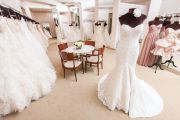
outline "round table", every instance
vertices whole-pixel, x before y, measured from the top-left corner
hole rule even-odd
[[[94,50],[94,47],[89,45],[83,45],[81,49],[76,49],[76,46],[71,46],[65,49],[64,52],[78,54],[83,54],[91,52]]]

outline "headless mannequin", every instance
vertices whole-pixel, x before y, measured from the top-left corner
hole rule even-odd
[[[106,20],[104,23],[104,27],[107,26]]]
[[[180,29],[180,26],[179,21],[175,21],[174,23],[166,26],[166,30],[167,28],[171,28],[175,30],[176,30]]]
[[[163,24],[160,31],[160,37],[161,39],[163,35],[161,34],[165,31],[165,27],[170,24],[172,23],[170,21],[171,17],[166,17],[166,18],[163,22]],[[162,63],[162,56],[158,56],[157,62],[156,62],[152,65],[148,67],[151,67],[155,66],[156,67],[155,72],[155,74],[158,68],[159,67],[162,71],[163,69],[161,65]]]
[[[180,26],[179,21],[176,21],[172,24],[168,25],[167,24],[165,28],[168,29],[166,28],[171,28],[175,30],[176,30],[180,29]],[[171,63],[174,67],[177,67],[172,59],[173,59],[173,56],[170,56],[172,57],[168,60],[167,60],[163,63],[161,64],[165,64],[168,63],[168,65],[167,65],[168,67]]]
[[[162,19],[161,21],[159,17],[155,17],[155,19],[154,20],[149,22],[149,26],[153,25],[157,25],[156,26],[164,23],[163,22]]]
[[[124,24],[128,25],[133,28],[143,23],[143,22],[146,18],[146,15],[143,14],[139,17],[135,17],[133,13],[135,9],[136,8],[132,8],[128,10],[130,11],[129,12],[119,17],[119,20],[121,25]]]

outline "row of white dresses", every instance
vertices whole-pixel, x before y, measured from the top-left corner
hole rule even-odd
[[[87,21],[84,21],[83,25],[84,29],[83,27],[84,33],[84,38],[85,40],[92,39],[93,39],[93,33],[94,25],[93,21],[89,21],[91,20]]]
[[[79,27],[80,26],[73,25],[71,26],[69,26],[69,33],[67,37],[67,42],[76,42],[77,41],[82,40],[81,37],[81,33]]]
[[[100,25],[96,26],[95,27],[95,32],[93,38],[94,41],[96,42],[95,47],[98,48],[102,48],[104,44],[107,48],[108,47],[110,46],[110,41],[111,39],[109,34],[108,31],[107,26],[108,28],[107,24],[105,27],[104,24],[101,23]]]
[[[41,97],[48,94],[52,89],[55,83],[56,78],[56,74],[54,68],[47,55],[46,51],[48,44],[47,38],[40,27],[35,25],[31,23],[28,23],[23,20],[19,21],[20,20],[9,19],[4,17],[0,17],[0,69],[1,67],[0,74],[0,117],[16,111],[20,112],[24,110],[30,104],[32,100],[37,100]]]

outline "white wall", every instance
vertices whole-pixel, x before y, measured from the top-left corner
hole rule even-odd
[[[98,13],[99,15],[98,16],[98,20],[103,20],[108,21],[108,16],[110,12],[110,10],[108,9],[99,9]]]
[[[160,9],[160,13],[161,15],[175,13],[180,13],[180,0],[162,0],[161,8]]]

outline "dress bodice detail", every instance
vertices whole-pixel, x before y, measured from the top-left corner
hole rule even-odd
[[[154,32],[160,32],[160,30],[162,26],[162,24],[158,25],[150,25],[149,28],[149,33]]]

